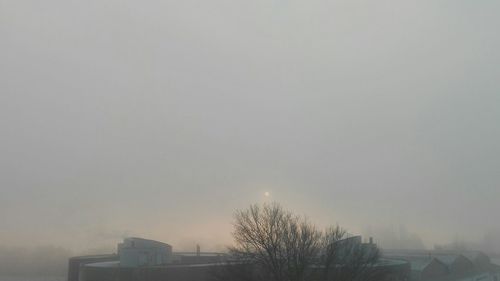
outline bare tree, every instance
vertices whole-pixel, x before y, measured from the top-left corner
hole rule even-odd
[[[252,206],[248,209],[236,211],[233,236],[236,244],[230,251],[253,262],[262,270],[262,277],[277,281],[300,281],[307,280],[308,267],[312,264],[320,249],[321,235],[315,226],[302,217],[296,216],[284,209],[277,203]]]
[[[230,273],[228,278],[219,278],[219,280],[258,280],[281,281],[309,281],[313,280],[322,281],[336,280],[343,281],[356,281],[368,276],[373,277],[372,273],[378,257],[378,250],[374,244],[363,244],[360,237],[349,238],[346,231],[337,226],[321,231],[304,217],[295,215],[291,212],[284,209],[277,203],[258,205],[252,205],[248,209],[236,211],[234,218],[234,228],[233,237],[236,244],[229,249],[234,263],[225,265],[226,273]],[[244,271],[238,270],[242,264],[251,265],[252,273],[250,279],[240,274]]]
[[[361,243],[361,237],[357,236],[351,237],[347,237],[347,232],[338,226],[328,228],[323,235],[323,242],[322,253],[320,258],[320,262],[323,272],[320,279],[325,281],[330,280],[352,281],[359,280],[377,280],[383,278],[383,272],[375,266],[381,254],[375,244],[365,244]]]
[[[320,253],[320,260],[319,262],[322,266],[322,280],[328,280],[331,275],[331,270],[334,266],[340,262],[338,251],[338,241],[344,239],[347,233],[344,229],[340,228],[337,224],[336,228],[332,226],[326,229],[322,237],[322,249]]]

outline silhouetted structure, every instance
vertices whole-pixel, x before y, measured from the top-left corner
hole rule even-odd
[[[118,245],[118,255],[108,255],[73,257],[69,260],[68,281],[165,281],[202,281],[225,280],[227,273],[231,273],[231,281],[244,280],[260,280],[255,278],[259,269],[250,263],[242,263],[223,253],[203,253],[198,247],[196,252],[164,252],[166,243],[140,238],[128,238]],[[388,259],[380,259],[377,263],[372,265],[373,272],[384,273],[384,278],[374,278],[370,280],[406,281],[410,271],[408,262]],[[158,252],[160,255],[167,254],[166,263],[157,264],[162,259],[157,256]],[[348,241],[362,242],[356,237]],[[150,260],[154,265],[143,263]],[[125,250],[129,248],[137,249],[133,251]],[[173,249],[167,247],[170,251]],[[351,243],[344,244],[351,245]]]
[[[473,281],[486,280],[499,280],[500,266],[491,263],[488,256],[481,252],[461,252],[442,250],[424,251],[426,250],[383,250],[383,257],[394,259],[401,259],[410,262],[411,266],[411,281],[444,280],[469,280]]]
[[[123,243],[118,244],[118,254],[121,267],[138,267],[159,265],[171,263],[172,259],[172,248],[170,245],[160,242],[152,240],[133,237],[124,239]]]

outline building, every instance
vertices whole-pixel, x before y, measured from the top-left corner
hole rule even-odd
[[[123,242],[118,244],[117,249],[117,254],[108,255],[84,256],[70,258],[68,269],[68,281],[111,281],[118,280],[122,281],[153,280],[171,280],[175,281],[192,280],[209,280],[214,267],[222,264],[224,260],[225,254],[219,253],[204,253],[198,250],[194,253],[182,252],[173,254],[172,247],[168,244],[157,241],[135,237],[130,238],[125,238]]]
[[[120,265],[122,267],[139,267],[161,265],[171,263],[173,255],[172,254],[172,248],[170,245],[157,241],[133,237],[124,239],[123,243],[118,244],[118,253]]]
[[[125,238],[122,243],[118,244],[118,255],[77,257],[71,259],[68,275],[68,281],[159,281],[163,280],[176,281],[210,281],[217,275],[222,276],[227,273],[237,273],[247,278],[255,274],[260,270],[251,263],[233,260],[226,254],[201,252],[198,246],[194,253],[180,252],[172,252],[172,246],[161,242],[140,238]],[[409,263],[402,260],[382,259],[366,268],[370,272],[384,275],[388,278],[380,278],[376,280],[395,281],[407,281],[410,269]],[[370,253],[372,249],[377,249],[373,243],[361,243],[361,237],[353,237],[340,241],[337,245],[341,259],[360,258],[356,253]],[[344,272],[341,261],[333,267],[333,274],[337,270]],[[350,268],[345,268],[345,272],[349,272]]]
[[[491,262],[490,258],[485,254],[483,252],[477,251],[475,252],[468,252],[463,255],[468,258],[478,269],[487,268],[490,266]]]
[[[412,281],[432,280],[435,279],[443,280],[480,281],[491,281],[498,280],[498,275],[500,271],[500,267],[493,264],[488,256],[481,252],[469,251],[459,252],[447,250],[435,250],[431,251],[423,250],[383,250],[383,257],[402,259],[409,261],[412,269]],[[446,274],[443,267],[443,265],[446,269]]]
[[[80,275],[83,273],[83,269],[86,265],[94,263],[98,263],[114,261],[118,260],[118,256],[115,254],[108,255],[91,255],[75,257],[70,258],[68,264],[68,276],[67,281],[74,281],[83,280],[83,277]]]
[[[456,255],[435,255],[436,258],[447,266],[448,270],[451,275],[459,276],[463,276],[470,273],[473,273],[476,269],[472,261],[460,254]]]
[[[387,258],[394,259],[404,260],[409,262],[411,271],[410,276],[410,281],[423,281],[439,279],[443,279],[449,275],[449,271],[447,265],[441,261],[429,255],[425,255],[403,254],[400,252],[395,253],[389,252],[384,252],[383,256]]]
[[[371,259],[376,259],[379,254],[377,246],[373,243],[373,239],[370,237],[368,243],[362,243],[362,236],[354,236],[336,241],[333,243],[335,254],[335,260],[341,262],[339,263],[344,263],[348,260],[353,259],[364,259],[367,261]]]
[[[447,266],[436,258],[428,257],[429,258],[423,257],[414,257],[406,259],[410,262],[411,270],[411,280],[427,280],[442,279],[446,277],[449,272]]]

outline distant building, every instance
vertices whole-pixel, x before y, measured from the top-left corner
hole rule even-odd
[[[203,252],[197,247],[195,252],[173,252],[170,245],[156,241],[136,237],[124,239],[123,243],[118,244],[118,255],[75,257],[70,259],[68,281],[145,281],[160,281],[164,280],[175,281],[208,281],[213,280],[214,275],[230,271],[240,272],[246,277],[250,276],[258,270],[251,263],[235,263],[228,254]],[[410,265],[407,261],[384,258],[377,261],[369,270],[379,273],[384,273],[387,278],[376,280],[395,281],[407,281],[410,273]],[[362,243],[361,237],[351,237],[337,242],[340,263],[342,259],[359,258],[355,253],[360,250],[364,253],[370,253],[369,249],[377,250],[375,245],[370,239],[370,243]]]
[[[430,251],[422,250],[386,250],[383,250],[383,257],[407,260],[411,265],[412,272],[411,277],[412,281],[423,281],[440,279],[441,280],[459,280],[482,281],[494,281],[498,280],[498,275],[500,271],[500,267],[491,263],[490,258],[482,252],[471,252],[473,251],[460,252],[448,250],[434,250]]]
[[[475,252],[469,252],[464,254],[464,256],[468,258],[476,267],[476,268],[483,269],[487,268],[490,266],[491,262],[490,257],[485,254],[482,252],[477,251]]]
[[[446,265],[450,274],[458,276],[462,276],[468,273],[474,272],[475,271],[475,267],[473,263],[469,259],[462,255],[435,255],[435,257]]]
[[[223,263],[225,254],[219,253],[213,253],[201,252],[197,247],[197,251],[192,253],[185,252],[179,253],[173,253],[172,248],[169,244],[147,239],[134,237],[123,239],[125,240],[117,245],[117,254],[108,255],[84,256],[70,258],[68,269],[68,281],[144,281],[147,275],[148,280],[169,280],[173,281],[196,280],[209,280],[214,266],[219,266]]]
[[[122,267],[139,267],[160,265],[170,263],[172,260],[172,248],[170,245],[157,241],[134,237],[132,238],[126,238],[123,243],[118,244],[118,253],[120,265]]]
[[[443,278],[447,276],[449,272],[447,266],[436,258],[428,258],[424,257],[418,258],[414,257],[406,259],[410,262],[411,268],[411,274],[412,280],[428,280],[439,279]]]
[[[68,266],[68,276],[67,281],[78,281],[84,279],[82,275],[83,273],[83,269],[87,264],[107,262],[114,261],[118,260],[118,256],[115,254],[111,254],[107,255],[92,255],[73,257],[69,259]]]
[[[405,255],[400,253],[396,254],[390,254],[384,253],[384,257],[394,259],[404,260],[410,263],[411,272],[410,276],[410,280],[415,281],[424,281],[438,279],[444,279],[449,273],[448,267],[441,261],[429,255]]]
[[[336,241],[334,243],[336,259],[337,261],[344,262],[349,259],[357,259],[361,258],[370,259],[370,257],[378,257],[378,250],[376,244],[373,243],[373,240],[370,236],[369,243],[362,243],[362,236],[353,236],[347,238]]]

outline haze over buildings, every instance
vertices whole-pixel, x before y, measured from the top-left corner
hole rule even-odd
[[[172,243],[178,248],[210,247],[222,249],[230,240],[232,212],[256,202],[276,200],[298,213],[304,213],[322,225],[338,223],[353,232],[400,233],[400,226],[425,246],[453,241],[482,241],[485,235],[489,244],[496,246],[500,195],[500,58],[499,1],[224,1],[134,1],[0,0],[0,245],[14,246],[51,245],[62,246],[78,252],[114,245],[125,236],[141,236]]]

